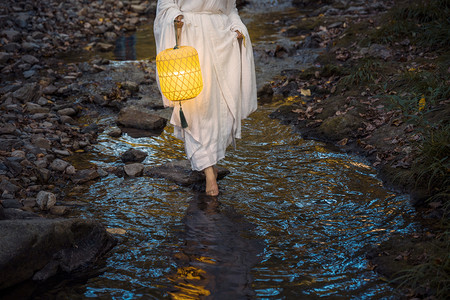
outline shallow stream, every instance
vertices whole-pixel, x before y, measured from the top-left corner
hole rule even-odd
[[[221,193],[217,200],[199,194],[189,188],[180,187],[164,179],[106,177],[80,190],[72,191],[68,196],[89,204],[73,214],[84,218],[95,218],[110,228],[123,229],[126,233],[118,236],[120,241],[98,269],[98,276],[59,286],[38,297],[44,299],[55,296],[70,299],[98,298],[103,299],[197,299],[204,295],[214,299],[314,299],[326,296],[335,299],[390,298],[395,291],[367,266],[366,251],[393,233],[410,231],[414,225],[411,220],[414,212],[408,202],[409,197],[386,189],[376,176],[376,172],[363,158],[330,150],[322,143],[304,140],[290,129],[267,116],[276,107],[268,105],[259,108],[243,125],[243,139],[238,141],[237,151],[231,149],[221,164],[232,172],[220,182]],[[83,156],[84,163],[107,167],[121,164],[119,156],[131,147],[148,152],[145,165],[159,165],[175,159],[185,159],[183,144],[172,136],[173,130],[169,125],[161,136],[149,138],[132,138],[127,135],[114,139],[105,134],[100,136],[96,151],[92,154]],[[261,25],[249,24],[250,29],[255,29],[255,48],[265,46],[269,36],[277,33],[270,24],[265,31]],[[253,3],[243,14],[244,20],[264,19],[264,9],[250,16],[249,9],[256,9]],[[266,66],[259,64],[259,80],[269,73],[276,74],[270,64]],[[272,14],[293,13],[288,7]],[[112,123],[112,117],[99,120],[105,124]],[[138,35],[151,35],[151,31],[144,29]],[[276,1],[260,1],[267,6]],[[150,54],[153,46],[149,42]]]

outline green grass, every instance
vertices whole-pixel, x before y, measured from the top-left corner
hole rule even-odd
[[[380,73],[380,69],[381,65],[378,61],[370,58],[366,58],[359,61],[357,65],[352,69],[350,74],[346,76],[341,79],[341,83],[345,85],[350,85],[352,86],[364,84],[374,83]]]
[[[447,230],[429,246],[435,249],[429,253],[435,253],[434,255],[425,258],[425,262],[420,263],[407,270],[401,271],[392,282],[398,284],[400,289],[406,289],[410,291],[408,294],[411,298],[416,297],[424,297],[433,295],[435,299],[446,299],[450,293],[450,232]]]
[[[450,17],[450,1],[446,0],[432,0],[430,1],[406,1],[401,4],[398,4],[386,14],[383,20],[383,24],[379,29],[372,33],[372,41],[374,42],[387,44],[404,40],[405,38],[409,38],[413,44],[425,47],[440,48],[444,49],[450,45]]]

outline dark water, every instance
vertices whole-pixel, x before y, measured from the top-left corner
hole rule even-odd
[[[393,298],[394,290],[366,266],[365,254],[368,248],[388,238],[393,232],[409,232],[414,225],[411,220],[414,212],[408,201],[408,197],[386,189],[376,175],[376,171],[362,158],[330,150],[321,143],[305,140],[293,133],[291,128],[268,118],[268,114],[277,106],[264,106],[243,123],[243,139],[238,142],[237,150],[229,152],[221,164],[232,172],[220,182],[221,194],[217,199],[210,198],[162,179],[144,178],[119,178],[112,175],[82,189],[68,192],[68,199],[82,201],[88,204],[73,215],[100,220],[109,228],[122,230],[119,244],[98,268],[98,275],[52,289],[37,298],[80,299],[92,298],[109,299],[315,299],[323,297],[330,299],[354,299]],[[131,147],[146,151],[149,155],[144,163],[148,165],[159,165],[174,159],[185,159],[183,144],[172,136],[173,130],[169,125],[160,137],[134,139],[126,135],[116,139],[101,134],[95,153],[80,157],[79,164],[93,164],[103,167],[120,165],[120,155]],[[243,11],[243,17],[250,22],[249,28],[254,31],[255,47],[266,45],[277,34],[273,27],[252,23],[257,18]],[[139,41],[149,39],[151,27],[135,35],[133,60],[149,57],[154,49],[151,41],[144,45]],[[266,73],[273,72],[271,65],[260,65],[258,70],[259,78]],[[281,1],[268,0],[252,7],[266,8]],[[99,120],[100,124],[114,124],[112,117]],[[280,18],[293,12],[287,8],[278,12]]]
[[[380,242],[394,232],[404,232],[412,229],[411,217],[414,212],[409,205],[407,196],[397,194],[383,187],[375,172],[363,159],[342,153],[329,151],[321,143],[303,140],[292,133],[291,128],[267,117],[272,108],[263,107],[244,123],[243,137],[236,151],[231,151],[222,164],[232,173],[220,182],[221,194],[217,200],[197,194],[189,188],[182,188],[162,179],[143,178],[131,179],[110,176],[68,196],[89,203],[77,213],[83,217],[96,218],[110,228],[124,229],[126,233],[118,237],[122,240],[106,260],[103,274],[81,283],[53,290],[44,296],[59,294],[72,299],[96,297],[102,299],[198,299],[201,295],[216,299],[314,299],[331,295],[337,299],[390,297],[394,291],[374,273],[366,268],[367,262],[364,257],[367,248]],[[104,167],[119,164],[117,157],[131,146],[150,153],[144,164],[156,165],[175,159],[185,158],[182,144],[172,136],[172,131],[169,126],[160,137],[134,139],[126,136],[114,140],[105,135],[101,136],[97,154],[87,158],[89,162]],[[104,118],[105,124],[112,121]]]

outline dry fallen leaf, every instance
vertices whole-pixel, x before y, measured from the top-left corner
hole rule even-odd
[[[311,96],[311,92],[310,89],[300,89],[300,92],[302,96]]]
[[[348,142],[348,138],[344,138],[337,143],[337,144],[343,146],[345,146]]]

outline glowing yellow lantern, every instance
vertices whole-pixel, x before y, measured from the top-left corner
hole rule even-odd
[[[175,47],[164,50],[157,55],[156,62],[157,68],[161,91],[166,98],[172,101],[180,101],[180,116],[181,122],[183,129],[188,126],[181,107],[181,101],[194,98],[202,91],[203,85],[199,59],[197,51],[193,47],[187,46],[178,46],[178,34],[176,34],[176,43]],[[179,33],[179,28],[175,31]]]

